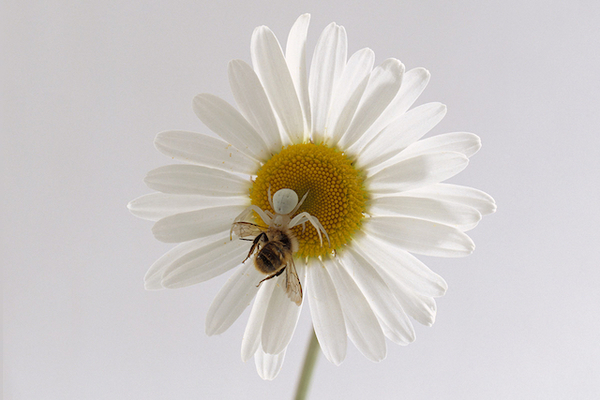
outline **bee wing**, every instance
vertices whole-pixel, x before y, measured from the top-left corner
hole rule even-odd
[[[286,292],[289,298],[299,306],[301,305],[302,301],[302,289],[300,281],[293,261],[290,256],[290,261],[287,266],[286,271]]]
[[[241,238],[254,237],[258,236],[258,235],[267,229],[253,223],[245,222],[234,222],[232,226],[231,231]]]

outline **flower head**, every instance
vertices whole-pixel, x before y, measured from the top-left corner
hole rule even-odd
[[[212,303],[207,315],[206,331],[210,336],[224,332],[254,299],[242,345],[242,360],[254,357],[260,376],[271,380],[278,374],[304,302],[308,302],[317,339],[326,358],[338,365],[345,357],[348,337],[367,358],[378,362],[386,356],[386,338],[404,346],[416,338],[409,316],[426,326],[434,323],[436,308],[434,298],[445,294],[447,283],[410,253],[447,257],[468,256],[475,246],[464,232],[475,227],[483,215],[496,211],[493,199],[479,190],[441,182],[461,172],[480,147],[480,139],[472,133],[451,133],[420,139],[443,119],[447,107],[435,102],[410,109],[429,81],[429,71],[419,67],[406,72],[400,60],[388,59],[374,69],[374,53],[364,48],[348,57],[345,28],[332,23],[320,34],[308,75],[305,65],[305,44],[310,16],[300,16],[289,33],[285,54],[272,31],[263,26],[255,29],[251,43],[252,67],[240,59],[231,61],[227,72],[238,109],[216,96],[202,93],[194,98],[193,109],[202,122],[222,139],[200,133],[172,130],[158,134],[154,143],[159,151],[183,163],[161,167],[149,172],[144,182],[157,192],[133,200],[128,207],[138,217],[156,221],[152,233],[163,242],[181,243],[154,263],[145,277],[146,289],[177,288],[202,282],[235,268],[233,274]],[[266,276],[256,260],[268,242],[276,239],[266,231],[278,225],[271,195],[283,189],[292,190],[302,202],[281,228],[289,229],[289,245],[281,245],[268,256],[292,253],[290,260],[271,263],[276,274]],[[293,263],[304,294],[298,306],[286,293]],[[253,227],[250,241],[239,225],[240,221]]]

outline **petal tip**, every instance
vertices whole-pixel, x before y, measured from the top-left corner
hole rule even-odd
[[[272,33],[271,29],[267,26],[266,25],[262,25],[257,27],[253,30],[252,41],[253,41],[259,38],[257,37],[260,36],[267,34],[272,34]]]
[[[234,68],[236,68],[244,62],[243,60],[237,59],[233,59],[229,61],[228,66],[228,72],[230,76],[234,70]]]
[[[174,240],[173,240],[164,232],[162,224],[163,223],[159,224],[160,220],[158,222],[153,225],[152,230],[153,236],[158,240],[164,243],[177,243],[180,241]]]
[[[338,359],[330,358],[329,361],[333,363],[336,366],[338,366],[342,364],[344,360],[345,356],[344,354],[344,357],[340,359]]]
[[[164,276],[160,282],[160,285],[164,288],[169,289],[173,289],[178,288],[183,286],[177,284],[179,283],[177,279],[169,278],[168,276]]]
[[[214,336],[216,334],[216,330],[215,327],[208,323],[206,323],[205,328],[205,334],[210,337],[210,336]]]
[[[440,288],[440,297],[445,295],[448,289],[448,287],[447,282],[443,279],[442,278],[440,284],[439,282]]]
[[[410,326],[411,330],[409,331],[407,336],[406,339],[408,343],[413,343],[416,339],[416,334],[414,330],[414,328],[411,323]]]
[[[371,57],[374,57],[375,55],[374,51],[370,48],[368,47],[362,48],[364,49],[359,50],[359,52],[363,52],[367,54]]]
[[[156,149],[157,144],[163,137],[164,132],[160,132],[158,133],[157,133],[154,139],[153,143]]]
[[[467,246],[467,255],[471,255],[474,252],[475,248],[475,244],[472,242],[470,246]]]
[[[495,213],[497,210],[497,205],[494,199],[490,196],[490,201],[491,199],[489,214]]]
[[[473,144],[469,152],[468,151],[468,156],[470,157],[477,153],[481,148],[482,146],[481,138],[477,135],[473,134],[470,134],[473,136],[471,136],[473,140]]]
[[[155,291],[164,289],[165,288],[161,286],[159,282],[158,282],[146,281],[148,282],[144,282],[144,289],[148,291]]]

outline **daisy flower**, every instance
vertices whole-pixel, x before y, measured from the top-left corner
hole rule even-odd
[[[405,72],[404,64],[392,57],[374,68],[374,51],[366,48],[348,56],[346,30],[333,22],[325,28],[317,43],[307,72],[305,47],[310,15],[301,15],[290,30],[284,52],[273,32],[264,25],[255,29],[251,42],[252,66],[241,60],[231,60],[227,71],[237,108],[217,96],[201,93],[192,100],[196,116],[219,137],[187,131],[168,131],[157,134],[155,145],[160,152],[183,163],[160,167],[148,173],[144,182],[157,192],[135,199],[127,205],[135,216],[155,221],[152,231],[159,241],[179,244],[153,264],[145,276],[145,289],[180,288],[200,283],[231,270],[235,270],[206,313],[206,334],[220,334],[230,327],[254,299],[242,343],[242,360],[253,358],[262,379],[273,379],[280,370],[303,305],[308,302],[317,339],[326,358],[337,365],[345,359],[348,337],[367,359],[378,362],[386,357],[386,338],[403,346],[416,339],[410,318],[430,327],[435,320],[436,298],[445,294],[447,283],[412,254],[446,257],[467,256],[475,247],[465,232],[475,227],[483,215],[496,211],[492,197],[476,189],[442,182],[462,171],[480,147],[480,139],[472,133],[456,132],[420,139],[443,119],[447,109],[442,103],[430,103],[410,108],[429,82],[430,72],[420,67]],[[246,260],[252,243],[229,235],[236,217],[250,206],[275,215],[268,193],[290,188],[300,197],[308,194],[296,213],[307,213],[319,221],[328,240],[320,241],[320,233],[311,222],[291,228],[298,243],[293,259],[304,294],[299,306],[286,295],[286,273],[260,283],[266,276],[255,268],[254,256]],[[253,212],[247,220],[260,225],[269,224]]]

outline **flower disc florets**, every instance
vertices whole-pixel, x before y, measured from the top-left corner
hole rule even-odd
[[[363,185],[364,177],[360,171],[353,167],[351,160],[342,151],[320,144],[305,143],[286,146],[280,153],[275,155],[258,170],[256,179],[251,189],[250,197],[253,205],[272,211],[268,199],[269,186],[272,194],[283,188],[293,189],[301,198],[308,191],[308,195],[298,212],[307,212],[318,218],[328,234],[331,242],[331,249],[325,240],[322,246],[314,227],[307,223],[305,228],[298,226],[292,229],[299,241],[298,257],[313,257],[322,256],[338,250],[352,239],[353,234],[360,229],[368,197]]]

